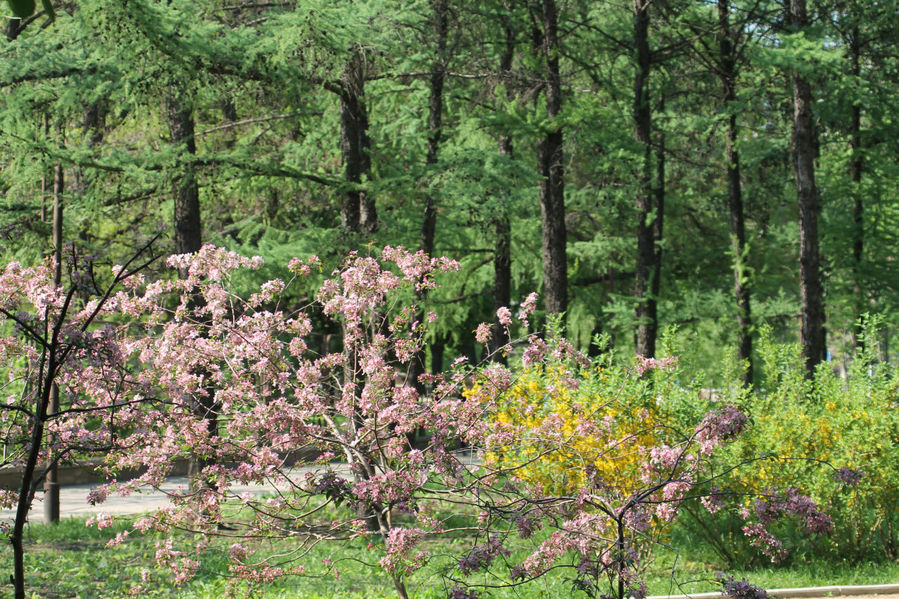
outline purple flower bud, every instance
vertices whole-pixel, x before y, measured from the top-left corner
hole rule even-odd
[[[719,573],[717,576],[718,583],[722,585],[724,594],[733,599],[767,599],[768,595],[767,591],[759,587],[752,584],[744,578],[738,581],[732,576]]]
[[[843,466],[833,474],[834,480],[849,486],[857,486],[864,475],[863,471]]]

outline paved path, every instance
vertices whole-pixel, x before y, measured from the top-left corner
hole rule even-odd
[[[90,505],[87,501],[88,494],[94,485],[85,484],[60,487],[60,513],[62,518],[71,517],[84,517],[100,513],[105,513],[118,515],[142,513],[165,507],[168,503],[166,492],[174,492],[181,488],[185,488],[188,482],[187,477],[173,477],[162,486],[163,491],[154,491],[123,497],[112,495],[102,504]],[[44,522],[43,505],[43,493],[39,492],[36,497],[29,515],[29,520],[35,522]],[[15,510],[0,511],[0,520],[13,520],[15,516]]]
[[[779,599],[831,599],[835,597],[852,597],[852,599],[899,599],[899,584],[881,584],[879,585],[849,585],[814,587],[775,589],[766,590],[770,596]],[[660,595],[647,597],[647,599],[718,599],[727,597],[721,593],[712,592],[710,593],[697,593],[689,595]]]
[[[102,504],[90,505],[87,501],[87,497],[93,485],[89,484],[64,486],[60,487],[60,513],[62,518],[71,517],[85,517],[99,513],[117,515],[137,514],[153,511],[169,505],[168,494],[187,489],[189,479],[185,476],[170,477],[157,491],[148,491],[141,493],[134,493],[124,498],[112,493]],[[235,494],[249,493],[260,495],[273,492],[276,488],[272,485],[231,485],[228,490]],[[35,522],[44,522],[42,495],[39,491],[29,516],[29,520]],[[326,469],[319,466],[295,468],[288,471],[288,476],[295,480],[303,478],[306,472],[322,471]],[[15,516],[15,510],[1,510],[0,520],[11,521]],[[339,471],[347,468],[342,465],[332,465],[330,469]]]

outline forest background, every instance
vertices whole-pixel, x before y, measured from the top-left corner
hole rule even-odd
[[[829,358],[839,361],[861,342],[857,322],[865,312],[882,317],[881,357],[888,360],[896,306],[896,132],[897,58],[893,50],[899,19],[896,2],[841,0],[594,1],[230,2],[78,1],[34,6],[11,0],[10,7],[24,18],[6,18],[6,41],[0,51],[0,249],[4,258],[32,262],[69,242],[104,263],[118,264],[160,231],[159,253],[190,252],[209,242],[285,265],[289,256],[319,254],[328,270],[352,250],[394,244],[459,259],[463,269],[422,300],[441,317],[428,337],[427,365],[439,372],[444,355],[480,358],[472,333],[478,323],[537,289],[542,313],[565,313],[568,338],[584,350],[600,332],[621,355],[655,355],[660,331],[677,325],[669,339],[685,370],[714,387],[752,361],[759,324],[770,325],[774,339],[803,342],[807,368]],[[258,280],[280,275],[277,266],[267,266]],[[506,341],[495,324],[495,343]]]
[[[753,505],[763,516],[791,505],[825,507],[838,525],[832,544],[815,546],[800,527],[790,531],[802,554],[852,561],[895,559],[899,542],[892,515],[897,493],[896,378],[887,366],[896,318],[896,109],[899,8],[894,0],[539,1],[279,2],[96,0],[62,3],[10,0],[5,43],[0,46],[0,253],[31,265],[53,252],[57,258],[55,281],[87,297],[110,282],[108,273],[150,244],[157,255],[193,253],[209,243],[265,259],[265,267],[234,276],[236,298],[277,277],[290,278],[289,257],[317,254],[323,267],[279,300],[288,312],[310,303],[323,278],[352,251],[375,256],[386,244],[459,260],[460,271],[441,275],[439,288],[416,288],[417,317],[434,311],[424,354],[409,360],[408,380],[419,381],[416,370],[440,373],[458,357],[503,359],[512,306],[539,291],[538,323],[552,314],[576,348],[591,353],[605,375],[578,371],[584,396],[561,394],[552,362],[542,370],[519,370],[497,417],[517,426],[525,420],[516,409],[550,409],[549,396],[572,423],[581,419],[573,406],[620,396],[628,407],[661,408],[686,431],[701,431],[709,388],[751,412],[753,432],[721,458],[721,473],[751,461],[767,461],[747,479],[733,474],[734,498],[767,493]],[[708,516],[691,513],[691,536],[730,565],[780,555],[741,517],[712,508]],[[312,310],[310,354],[340,353],[341,325]],[[680,357],[675,369],[635,380],[615,369],[609,348],[626,368],[671,362],[634,361],[633,355]],[[146,277],[179,282],[158,260]],[[794,481],[812,496],[807,503],[796,500]],[[873,314],[879,338],[862,325]],[[492,321],[492,335],[478,325]]]

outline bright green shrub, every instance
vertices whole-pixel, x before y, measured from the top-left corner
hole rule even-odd
[[[872,351],[855,357],[845,378],[833,371],[831,363],[822,364],[811,381],[804,378],[799,345],[776,344],[764,333],[758,348],[761,361],[759,389],[747,397],[743,406],[753,421],[744,435],[720,455],[717,470],[721,477],[709,485],[735,490],[736,505],[752,511],[759,495],[794,488],[810,496],[834,521],[834,532],[826,538],[812,538],[802,534],[799,527],[779,532],[794,535],[792,551],[859,562],[874,559],[895,559],[899,553],[899,520],[896,516],[896,506],[899,502],[899,383],[894,366],[878,363]],[[722,557],[737,562],[750,560],[750,551],[739,531],[744,522],[734,511],[711,515],[695,508],[682,522],[692,534],[700,536]]]

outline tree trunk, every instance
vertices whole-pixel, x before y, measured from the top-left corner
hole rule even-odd
[[[491,360],[504,364],[507,362],[506,358],[498,349],[510,342],[505,326],[499,323],[496,313],[499,308],[509,306],[511,302],[511,225],[508,206],[504,206],[491,222],[494,229],[494,280],[492,293],[493,303],[493,321],[491,339],[488,349]],[[500,58],[500,77],[505,80],[510,73],[515,49],[515,40],[510,19],[507,14],[502,17],[505,43]],[[512,158],[513,146],[510,135],[503,134],[499,136],[498,147],[499,154]],[[507,0],[504,4],[507,11],[511,9]]]
[[[54,272],[54,285],[58,288],[62,282],[63,212],[64,171],[61,165],[56,165],[54,169],[54,181],[53,230],[53,241],[55,265]],[[58,467],[52,463],[46,472],[44,483],[44,517],[46,523],[58,523],[60,518],[60,505]],[[60,410],[59,398],[59,385],[54,381],[51,386],[49,399],[48,414],[52,416]],[[52,436],[48,441],[48,445],[52,447],[55,440]]]
[[[202,246],[202,236],[198,184],[192,161],[196,153],[194,130],[194,119],[192,109],[176,90],[172,90],[165,98],[165,111],[168,122],[172,144],[177,147],[183,146],[178,175],[173,178],[172,189],[174,200],[174,217],[175,251],[179,254],[197,252]]]
[[[429,82],[429,109],[426,166],[436,165],[442,134],[443,92],[446,72],[446,50],[448,30],[448,0],[434,0],[432,4],[433,14],[433,23],[437,37],[436,55]],[[434,197],[429,193],[425,199],[425,203],[421,231],[420,249],[430,256],[434,254],[437,210]],[[425,352],[423,347],[413,356],[409,369],[409,379],[419,392],[424,392],[424,387],[419,381],[419,376],[425,372]],[[416,293],[419,301],[423,300],[426,293]],[[417,320],[423,321],[424,313],[419,311]]]
[[[494,320],[492,328],[491,342],[487,345],[491,360],[503,364],[507,362],[506,357],[498,349],[509,343],[510,339],[506,332],[506,327],[500,324],[496,316],[497,310],[502,307],[508,307],[511,302],[511,228],[509,215],[505,212],[493,220],[495,238],[494,245],[494,281],[492,293],[493,300]]]
[[[825,319],[820,264],[818,232],[819,198],[815,180],[815,155],[816,137],[812,106],[813,102],[810,84],[800,72],[794,71],[791,76],[793,89],[792,138],[792,151],[798,202],[800,238],[800,281],[801,321],[800,340],[805,361],[806,376],[811,377],[817,365],[825,359]],[[790,0],[788,6],[787,23],[796,33],[807,25],[806,0]]]
[[[196,253],[202,246],[202,234],[198,182],[191,160],[196,153],[196,148],[194,135],[195,126],[192,108],[174,89],[165,99],[165,104],[172,144],[180,148],[183,144],[180,169],[172,184],[174,199],[175,242],[176,253]],[[197,396],[192,407],[193,414],[204,421],[210,438],[218,436],[218,411],[215,399],[215,390],[207,386],[204,393]],[[188,467],[191,488],[195,491],[201,471],[215,460],[202,458],[192,459]],[[203,300],[200,296],[192,299],[193,307],[199,307]],[[183,271],[180,276],[187,276]]]
[[[564,189],[563,133],[558,120],[562,104],[557,15],[555,0],[542,0],[543,35],[542,48],[546,69],[546,100],[550,131],[545,134],[538,147],[538,169],[541,176],[540,193],[545,304],[547,314],[563,314],[567,309],[567,270]]]
[[[866,308],[865,295],[862,283],[862,270],[864,243],[864,210],[861,186],[863,170],[863,162],[861,142],[861,107],[859,102],[853,102],[851,119],[850,142],[851,153],[849,171],[853,201],[853,263],[852,268],[855,323],[853,327],[853,341],[857,351],[863,350],[863,339],[860,319]],[[857,81],[860,77],[860,47],[859,28],[856,24],[852,29],[849,47],[851,71]]]
[[[16,17],[9,17],[7,20],[6,34],[8,42],[12,42],[16,40],[20,32],[22,20]]]
[[[747,365],[741,376],[741,381],[744,386],[750,386],[753,379],[750,286],[746,272],[745,257],[746,241],[739,155],[736,146],[739,130],[733,104],[736,100],[736,83],[737,77],[733,43],[730,26],[730,11],[729,0],[718,0],[720,65],[719,76],[723,91],[723,100],[729,115],[725,132],[725,150],[728,204],[730,217],[730,228],[733,258],[734,282],[734,293],[737,306],[738,344],[738,359]]]
[[[24,528],[37,486],[40,482],[40,476],[36,476],[37,464],[41,448],[45,440],[44,435],[48,412],[51,401],[52,387],[59,369],[59,340],[55,333],[48,341],[46,370],[39,373],[39,381],[35,396],[35,410],[32,422],[31,440],[23,470],[15,517],[9,540],[13,548],[14,568],[12,579],[15,599],[25,599],[24,544],[23,546]],[[64,313],[58,318],[64,318]]]
[[[448,32],[448,0],[433,0],[432,4],[433,14],[433,23],[437,39],[436,55],[429,82],[429,111],[426,165],[431,166],[437,163],[438,152],[442,135],[443,91],[446,73],[446,51]],[[435,240],[436,218],[436,210],[435,201],[432,195],[428,194],[425,200],[425,207],[421,233],[421,249],[429,255],[433,254]]]
[[[649,315],[658,330],[658,304],[657,299],[660,293],[662,258],[662,246],[665,199],[665,138],[664,131],[660,127],[657,132],[656,157],[656,180],[654,192],[655,200],[654,206],[655,216],[653,223],[653,259],[650,289]],[[660,111],[664,112],[664,97],[660,104]]]
[[[650,48],[648,39],[649,25],[648,0],[634,0],[634,40],[637,53],[637,66],[634,83],[634,109],[635,139],[641,146],[642,162],[636,202],[637,216],[637,261],[635,283],[635,297],[636,301],[635,316],[636,322],[635,351],[639,356],[654,357],[657,334],[656,300],[652,292],[653,284],[651,280],[656,256],[653,210],[651,124],[651,109],[649,101]]]
[[[347,231],[353,233],[365,231],[370,233],[376,231],[378,223],[376,210],[373,199],[361,187],[363,177],[369,174],[371,165],[370,158],[370,139],[368,135],[368,118],[364,98],[365,66],[365,55],[360,51],[356,51],[345,67],[340,86],[341,153],[344,170],[344,179],[349,188],[344,192],[341,209],[341,219],[343,228]]]

